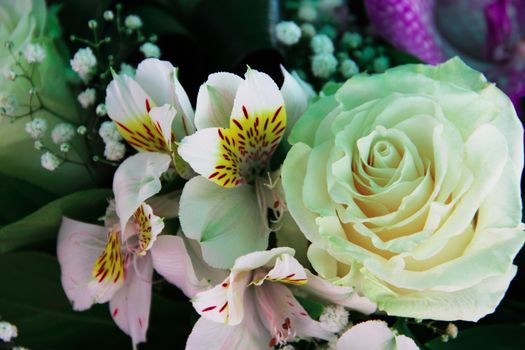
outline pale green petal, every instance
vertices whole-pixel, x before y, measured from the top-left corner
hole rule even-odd
[[[289,136],[288,141],[292,145],[296,143],[301,142],[313,148],[317,128],[324,118],[326,114],[333,110],[338,104],[333,95],[331,97],[324,98],[311,105],[310,107],[301,117],[296,123]]]
[[[282,176],[283,186],[286,190],[286,200],[289,212],[295,220],[303,233],[310,241],[324,246],[323,241],[320,236],[315,221],[317,216],[306,208],[303,199],[304,176],[307,166],[308,156],[311,150],[310,147],[302,143],[298,143],[293,146],[283,164],[282,171]]]
[[[255,251],[263,250],[267,248],[269,229],[261,214],[254,189],[248,185],[244,185],[233,188],[223,188],[198,175],[186,183],[181,196],[179,217],[182,229],[188,238],[194,239],[200,242],[204,259],[209,265],[219,268],[230,268],[237,257]]]

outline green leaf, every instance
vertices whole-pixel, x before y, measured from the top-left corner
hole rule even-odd
[[[34,349],[91,349],[107,349],[131,349],[131,340],[114,323],[110,316],[108,305],[95,305],[89,310],[82,312],[73,311],[61,287],[59,265],[54,257],[40,253],[25,252],[0,255],[0,271],[3,281],[0,291],[0,316],[18,327],[17,344]],[[154,295],[148,335],[149,341],[147,345],[141,345],[139,349],[159,349],[169,344],[176,348],[183,348],[187,335],[191,328],[190,320],[192,313],[191,304],[187,301],[173,302]],[[180,316],[178,320],[173,315]]]
[[[465,349],[488,350],[513,350],[522,348],[525,343],[525,326],[513,324],[504,325],[479,326],[475,326],[466,330],[459,330],[458,337],[447,342],[443,342],[437,338],[425,344],[430,350],[461,350]]]
[[[15,221],[31,213],[56,198],[56,196],[34,185],[19,179],[2,174],[0,174],[0,182],[3,186],[0,186],[0,225],[5,225]]]
[[[294,296],[297,300],[303,307],[307,312],[312,319],[317,320],[318,320],[322,313],[324,309],[323,305],[317,302],[304,298],[298,296]]]
[[[58,199],[46,205],[40,209],[18,221],[3,227],[0,230],[0,253],[5,253],[35,243],[55,239],[63,216],[67,216],[74,219],[91,222],[95,222],[97,218],[104,214],[107,203],[107,199],[112,196],[112,191],[105,189],[95,189],[75,193]]]

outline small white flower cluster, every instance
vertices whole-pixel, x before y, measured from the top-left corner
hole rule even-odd
[[[349,314],[348,310],[344,307],[340,305],[330,305],[325,307],[319,319],[322,328],[328,331],[335,333],[339,333],[343,331],[348,324],[349,320]]]
[[[140,47],[140,51],[143,53],[146,58],[159,58],[161,54],[160,49],[156,44],[150,42],[146,42]]]
[[[143,25],[142,21],[140,17],[136,15],[128,15],[125,19],[124,24],[127,28],[131,30],[135,30],[140,29]]]
[[[390,66],[390,62],[388,57],[384,56],[380,56],[376,58],[375,58],[372,64],[373,66],[374,71],[378,73],[382,73],[387,70]]]
[[[6,93],[4,92],[0,92],[0,116],[4,115],[7,116],[12,116],[15,112],[18,107],[18,102],[16,98],[13,94]]]
[[[121,63],[120,68],[119,74],[122,75],[126,75],[133,78],[134,76],[135,78],[136,69],[132,66],[126,63]]]
[[[74,126],[68,123],[63,122],[56,125],[53,129],[51,133],[51,137],[54,143],[58,145],[68,142],[75,136],[76,131]]]
[[[4,79],[9,81],[13,81],[15,80],[17,76],[16,72],[11,69],[12,68],[7,68],[3,70],[2,74]]]
[[[25,124],[25,131],[35,140],[40,138],[44,135],[47,130],[48,124],[47,120],[46,120],[42,118],[34,118],[34,119],[30,121]]]
[[[316,9],[312,4],[308,3],[304,3],[299,9],[297,14],[298,18],[306,22],[313,22],[317,20],[318,14]]]
[[[291,21],[282,21],[276,25],[275,29],[275,33],[277,40],[285,45],[290,46],[294,45],[300,41],[301,35],[301,29],[295,22]]]
[[[8,322],[2,321],[0,323],[0,339],[5,342],[10,342],[10,341],[18,336],[18,332],[17,327]]]
[[[355,61],[349,58],[348,58],[341,61],[339,70],[343,77],[347,79],[359,73],[359,68]]]
[[[56,170],[61,164],[62,160],[52,153],[48,151],[47,151],[42,154],[41,159],[41,166],[47,170],[52,171]]]
[[[119,132],[115,123],[111,121],[106,121],[101,124],[99,130],[99,134],[105,144],[104,157],[111,161],[119,161],[124,157],[126,149],[125,144],[120,141],[122,141],[122,137]]]
[[[310,44],[312,51],[316,54],[328,53],[331,54],[334,52],[334,45],[332,41],[327,35],[323,34],[318,34],[313,37]]]
[[[101,103],[96,108],[96,112],[97,116],[102,117],[106,116],[107,114],[107,109],[105,104]]]
[[[75,54],[73,58],[70,62],[72,68],[80,77],[84,82],[88,82],[91,78],[96,69],[97,60],[92,51],[90,47],[86,47],[78,50]]]
[[[88,108],[94,104],[96,99],[96,90],[92,88],[88,88],[79,94],[77,98],[82,107],[82,108],[86,109]]]
[[[323,78],[328,78],[336,71],[338,62],[334,55],[330,53],[320,53],[322,54],[317,54],[312,57],[311,66],[312,72],[316,77]]]
[[[352,32],[345,32],[341,40],[343,46],[347,49],[355,49],[362,45],[363,40],[362,36],[358,33]]]
[[[40,63],[45,59],[46,55],[45,49],[39,44],[28,44],[25,48],[23,52],[24,57],[29,64],[36,64]]]

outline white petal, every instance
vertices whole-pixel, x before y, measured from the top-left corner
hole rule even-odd
[[[148,328],[151,299],[151,287],[153,270],[151,257],[147,255],[143,257],[136,257],[135,260],[128,270],[125,284],[113,297],[110,302],[110,311],[114,320],[121,329],[131,337],[134,345],[146,341],[146,333]]]
[[[363,349],[372,350],[417,350],[418,348],[414,342],[404,338],[398,342],[395,336],[388,326],[386,322],[377,320],[373,320],[369,321],[363,322],[352,327],[341,336],[336,345],[336,350],[359,350]]]
[[[114,75],[114,78],[108,86],[106,92],[106,104],[108,115],[112,120],[119,122],[125,125],[129,124],[130,122],[142,120],[147,114],[146,100],[150,99],[146,93],[138,83],[128,76],[122,76]]]
[[[293,76],[281,65],[281,71],[284,77],[284,81],[281,90],[282,95],[284,99],[284,102],[287,113],[287,129],[283,137],[286,140],[294,124],[304,112],[308,105],[308,97],[297,79]]]
[[[242,323],[236,326],[218,323],[202,317],[196,323],[187,341],[186,350],[208,350],[239,349],[262,350],[269,350],[268,344],[271,337],[260,320],[254,309],[254,305],[250,303],[246,304],[247,314]]]
[[[152,108],[149,114],[152,120],[158,125],[163,136],[165,141],[169,144],[171,144],[172,134],[172,130],[171,126],[176,115],[176,111],[171,105],[166,104],[161,107]]]
[[[171,157],[165,154],[147,152],[143,152],[134,155],[126,159],[118,168],[115,173],[113,181],[113,191],[115,195],[115,205],[117,214],[120,219],[120,223],[123,236],[127,222],[139,206],[147,199],[160,191],[161,185],[159,178],[163,172],[167,170],[171,161]]]
[[[307,283],[307,277],[305,269],[302,266],[292,255],[288,254],[281,254],[276,258],[274,266],[262,279],[253,281],[256,285],[260,285],[266,280],[274,282],[278,282],[296,285],[302,285]]]
[[[279,89],[271,77],[264,73],[259,72],[255,70],[248,69],[245,75],[245,81],[240,84],[234,102],[232,113],[232,118],[242,119],[244,116],[243,107],[246,108],[248,115],[261,115],[269,111],[274,111],[284,104],[283,97]]]
[[[242,83],[243,79],[236,75],[231,73],[220,72],[209,75],[208,79],[199,89],[195,114],[195,124],[198,129],[214,127],[221,127],[225,128],[229,127],[229,122],[233,106],[235,95],[240,84]]]
[[[152,58],[143,61],[138,65],[136,76],[137,81],[153,100],[156,105],[161,105],[168,104],[174,107],[177,111],[177,117],[172,125],[178,141],[186,135],[193,133],[195,129],[193,124],[194,114],[188,97],[185,91],[179,82],[177,76],[177,68],[174,68],[171,63]]]
[[[208,128],[206,129],[200,130],[192,135],[183,138],[178,148],[178,154],[192,167],[194,171],[207,178],[215,172],[215,168],[219,161],[219,154],[220,140],[217,128]]]
[[[174,82],[172,76],[174,69],[173,65],[169,62],[151,58],[144,60],[138,65],[135,78],[137,82],[146,92],[149,95],[156,105],[160,106],[166,104],[176,106],[176,99]]]
[[[57,255],[61,270],[61,282],[68,299],[72,302],[74,310],[84,310],[89,308],[94,303],[98,302],[88,286],[93,277],[93,267],[96,260],[104,250],[106,242],[107,230],[103,227],[87,224],[66,218],[63,218],[58,236],[57,249]]]
[[[203,266],[205,262],[199,262],[197,256],[190,256],[188,250],[182,237],[176,236],[164,235],[159,237],[151,250],[151,254],[153,259],[153,265],[156,271],[168,281],[182,290],[186,296],[191,297],[198,293],[212,287],[208,280],[208,274],[201,268],[198,276],[196,272],[196,267]],[[220,273],[225,279],[226,275],[221,269]],[[213,276],[219,272],[213,271]],[[212,268],[207,269],[212,270]]]
[[[236,259],[235,263],[231,270],[234,271],[251,271],[263,266],[268,267],[273,267],[275,264],[275,262],[279,256],[284,254],[288,254],[293,256],[295,252],[292,248],[286,247],[281,247],[268,250],[256,251],[242,256]]]
[[[261,215],[254,190],[251,186],[244,185],[234,188],[223,188],[198,175],[186,183],[181,197],[180,208],[180,218],[181,228],[188,238],[195,239],[201,243],[204,260],[213,267],[222,268],[231,267],[237,257],[255,251],[264,250],[267,246],[269,230]]]
[[[258,312],[265,326],[271,333],[274,345],[286,341],[292,340],[296,335],[299,337],[311,337],[328,340],[334,334],[324,329],[320,323],[310,318],[306,311],[294,297],[289,288],[279,283],[268,283],[258,287],[253,287],[255,294],[256,301],[246,300],[257,305]]]
[[[308,283],[300,287],[301,291],[306,292],[309,297],[325,302],[341,305],[365,314],[372,314],[376,309],[376,305],[367,298],[359,296],[351,287],[337,286],[317,276],[313,275],[310,271],[306,270]]]

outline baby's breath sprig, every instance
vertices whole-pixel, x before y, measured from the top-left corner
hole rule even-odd
[[[380,73],[389,68],[391,60],[377,39],[365,33],[360,26],[355,23],[355,18],[348,11],[343,1],[327,0],[288,0],[283,2],[283,21],[277,24],[274,29],[276,43],[285,56],[289,67],[299,72],[302,78],[313,84],[319,89],[330,81],[343,81],[361,72]]]

